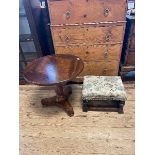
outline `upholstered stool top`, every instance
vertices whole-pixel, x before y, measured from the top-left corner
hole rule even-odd
[[[127,98],[126,91],[125,93],[124,87],[122,82],[121,77],[117,76],[84,76],[83,88],[82,93],[82,99],[85,100],[116,100],[125,101]]]

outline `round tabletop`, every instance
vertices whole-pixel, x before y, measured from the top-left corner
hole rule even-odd
[[[72,80],[78,76],[82,71],[84,66],[83,61],[78,57],[72,55],[64,54],[57,54],[55,55],[50,55],[38,58],[29,63],[24,70],[24,77],[27,82],[39,85],[51,85],[55,84],[64,83]]]

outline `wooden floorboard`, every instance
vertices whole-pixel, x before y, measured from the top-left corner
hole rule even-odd
[[[135,93],[134,84],[130,84],[126,83],[125,86],[128,96],[124,109],[124,114],[119,114],[116,112],[102,112],[90,111],[86,113],[82,112],[81,103],[81,95],[82,85],[72,85],[73,90],[73,94],[70,98],[70,102],[72,103],[75,113],[74,117],[68,117],[64,111],[56,107],[52,107],[42,108],[40,102],[41,98],[53,96],[55,94],[52,86],[49,87],[29,85],[22,85],[19,87],[20,91],[20,117],[19,115],[20,123],[20,155],[131,155],[135,154]]]

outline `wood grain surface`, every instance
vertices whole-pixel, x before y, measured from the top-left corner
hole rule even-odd
[[[83,66],[83,62],[80,58],[73,55],[63,54],[58,54],[56,55],[48,55],[34,60],[28,64],[25,68],[23,73],[24,75],[24,77],[27,82],[39,85],[53,85],[65,83],[73,79],[79,75],[83,69],[84,65]]]
[[[20,117],[19,115],[20,123],[20,155],[93,155],[131,155],[135,154],[135,135],[134,137],[135,128],[135,97],[134,84],[124,84],[128,95],[128,99],[124,108],[124,114],[119,114],[116,112],[100,112],[90,111],[86,113],[82,112],[81,103],[81,95],[82,85],[72,85],[73,93],[70,98],[70,102],[74,109],[75,114],[74,117],[68,117],[65,112],[57,107],[52,107],[42,108],[41,104],[40,102],[42,98],[54,96],[53,86],[44,86],[24,85],[20,86]]]
[[[51,21],[51,23],[55,25],[56,24],[84,23],[94,22],[107,21],[121,21],[125,20],[125,16],[124,16],[126,9],[126,0],[101,0],[68,0],[61,0],[52,1],[54,0],[50,0],[48,1],[49,9],[49,14]]]
[[[119,61],[112,61],[108,60],[110,61],[84,61],[84,68],[82,72],[81,72],[79,76],[92,75],[103,76],[101,75],[114,76],[118,74]]]
[[[122,38],[124,37],[124,29],[125,25],[124,24],[117,26],[114,23],[113,25],[107,26],[92,26],[84,26],[64,27],[51,27],[51,31],[54,33],[52,33],[55,44],[55,46],[59,46],[73,44],[85,44],[89,45],[101,44],[118,42],[122,42]]]
[[[120,60],[121,50],[122,45],[120,44],[109,44],[111,45],[106,45],[88,46],[68,46],[62,47],[64,46],[55,47],[56,50],[58,54],[66,54],[66,53],[70,54],[74,53],[75,56],[77,56],[83,60],[84,64],[84,68],[80,76],[89,75],[107,75],[109,76],[118,74],[119,64]]]
[[[80,58],[84,61],[96,61],[101,60],[99,61],[115,60],[120,61],[120,57],[122,45],[120,44],[112,44],[108,45],[101,45],[87,46],[89,45],[81,46],[56,46],[55,49],[56,50],[58,54],[74,54],[74,55],[79,57]]]

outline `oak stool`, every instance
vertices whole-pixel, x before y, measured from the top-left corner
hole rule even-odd
[[[122,82],[121,77],[117,76],[84,76],[84,79],[82,93],[82,107],[84,112],[87,112],[88,110],[107,111],[114,111],[120,113],[124,113],[123,110],[123,108],[127,99],[127,95],[125,91],[124,86]]]

